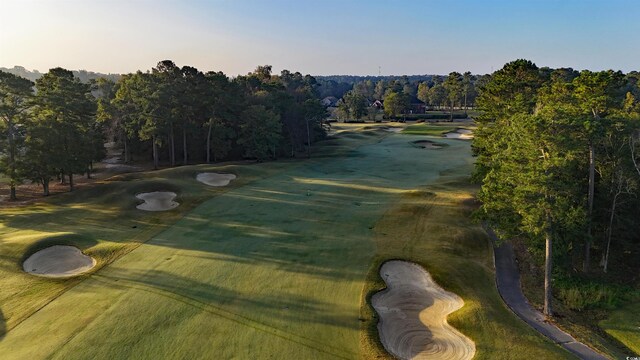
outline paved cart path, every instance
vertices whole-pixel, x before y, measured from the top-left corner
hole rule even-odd
[[[532,307],[523,294],[521,288],[519,271],[511,244],[505,241],[497,247],[497,235],[491,230],[487,228],[487,232],[491,238],[494,245],[494,251],[496,274],[496,280],[498,291],[505,302],[510,309],[523,320],[536,330],[572,353],[581,359],[590,360],[606,360],[609,359],[591,348],[575,339],[570,335],[551,323],[546,322],[543,314]]]

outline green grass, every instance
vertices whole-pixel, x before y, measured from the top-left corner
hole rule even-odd
[[[420,123],[422,124],[408,125],[402,132],[403,134],[416,135],[441,136],[449,132],[454,131],[458,128],[456,126]]]
[[[620,309],[613,311],[607,319],[599,322],[599,326],[609,335],[621,343],[634,352],[636,356],[640,356],[640,303],[636,302],[628,305]]]
[[[472,168],[469,143],[442,139],[449,147],[428,153],[409,144],[418,137],[388,135],[382,131],[355,131],[348,137],[329,141],[316,149],[314,160],[243,165],[182,167],[155,172],[123,176],[96,187],[56,197],[43,203],[23,208],[2,209],[0,233],[0,326],[9,330],[0,341],[2,358],[102,359],[215,358],[294,358],[298,359],[387,357],[376,338],[374,317],[366,299],[382,285],[376,270],[385,259],[399,257],[423,264],[443,287],[460,295],[467,302],[464,308],[448,317],[451,323],[476,342],[479,358],[514,358],[521,354],[542,359],[566,358],[566,353],[531,330],[506,309],[495,290],[489,247],[479,228],[469,222],[467,201],[473,191],[463,179]],[[74,244],[98,260],[99,271],[72,280],[52,280],[25,275],[20,268],[21,259],[40,247],[61,242]],[[135,210],[135,193],[163,189],[177,191],[180,207],[168,213],[149,213]],[[193,180],[198,171],[233,172],[239,176],[228,188],[212,189]]]

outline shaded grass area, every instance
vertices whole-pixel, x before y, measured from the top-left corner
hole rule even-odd
[[[629,357],[628,350],[624,348],[625,342],[616,338],[597,326],[601,321],[606,320],[610,311],[602,308],[584,308],[579,311],[570,309],[569,304],[579,308],[584,299],[577,301],[566,297],[565,288],[570,288],[569,284],[564,283],[555,278],[555,289],[553,305],[554,315],[553,322],[578,340],[615,359]],[[513,244],[519,263],[523,293],[531,304],[540,311],[543,307],[543,290],[544,276],[541,258],[536,260],[521,241],[517,240]],[[586,295],[580,291],[580,297]],[[563,299],[556,298],[565,295]],[[628,325],[634,321],[630,319]],[[622,323],[617,325],[626,326]]]
[[[475,359],[551,359],[574,358],[570,354],[540,335],[519,319],[505,306],[496,289],[495,284],[492,255],[485,233],[469,219],[474,206],[473,195],[476,190],[466,182],[467,168],[447,173],[436,183],[422,187],[417,191],[403,195],[401,200],[375,225],[376,241],[376,254],[369,270],[366,285],[363,291],[361,316],[363,332],[361,338],[364,359],[389,358],[378,339],[377,328],[377,317],[370,304],[371,296],[386,286],[379,275],[379,267],[386,261],[393,259],[408,260],[421,265],[430,272],[436,282],[447,290],[456,293],[464,299],[465,306],[448,317],[448,322],[475,342],[477,349]]]
[[[0,231],[0,287],[10,291],[0,293],[0,329],[11,329],[0,342],[0,353],[9,358],[34,358],[70,359],[91,357],[98,359],[141,358],[363,358],[388,357],[377,340],[375,320],[366,299],[384,284],[376,272],[382,261],[396,257],[418,262],[427,268],[443,287],[464,297],[466,306],[449,317],[450,323],[475,341],[480,358],[513,358],[522,353],[544,359],[566,357],[565,353],[528,329],[500,302],[493,280],[488,244],[482,232],[468,221],[471,188],[458,177],[471,169],[469,143],[442,139],[450,147],[427,155],[409,143],[419,137],[393,136],[378,130],[364,131],[346,129],[349,133],[315,148],[313,160],[244,165],[182,167],[143,174],[123,175],[94,188],[63,195],[26,208],[3,209]],[[72,280],[53,280],[24,275],[19,266],[24,254],[60,240],[70,242],[97,259],[100,270]],[[135,210],[135,193],[158,190],[176,190],[181,206],[169,213],[151,213]],[[239,177],[226,188],[210,188],[193,180],[200,171],[234,172]]]
[[[96,259],[97,265],[92,273],[135,248],[163,230],[206,199],[229,190],[229,188],[210,188],[195,181],[195,176],[198,172],[211,170],[236,173],[240,178],[230,186],[240,186],[258,178],[280,170],[289,165],[283,164],[270,164],[270,166],[194,166],[118,176],[97,186],[66,194],[61,194],[40,203],[23,207],[4,208],[0,212],[0,289],[0,304],[5,324],[5,331],[10,329],[63,292],[90,276],[89,274],[71,279],[47,279],[26,274],[22,270],[22,261],[39,250],[56,244],[76,246],[88,255]],[[137,193],[158,190],[177,191],[180,206],[173,211],[149,213],[134,208],[140,202],[134,197]]]
[[[636,356],[640,356],[640,303],[633,303],[612,312],[610,314],[606,319],[599,322],[599,326],[609,335],[621,343],[634,352]],[[627,354],[629,357],[631,354]]]

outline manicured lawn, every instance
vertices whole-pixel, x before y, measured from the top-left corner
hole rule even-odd
[[[405,128],[402,132],[403,134],[416,135],[441,136],[447,132],[456,131],[457,127],[449,125],[441,125],[421,123],[420,124],[410,125]]]
[[[640,356],[640,303],[634,303],[612,312],[608,319],[604,320],[599,323],[600,327],[608,334],[624,345],[628,348],[635,352],[635,356]]]
[[[402,258],[423,264],[444,288],[457,293],[466,301],[465,307],[450,316],[450,323],[476,342],[478,359],[514,358],[521,354],[540,359],[568,358],[565,352],[532,331],[504,307],[495,288],[489,248],[480,228],[470,222],[468,201],[474,190],[466,181],[472,161],[468,142],[442,139],[449,147],[434,152],[410,145],[419,137],[350,129],[343,136],[318,147],[312,160],[240,165],[185,167],[129,176],[29,207],[1,209],[0,246],[0,326],[9,330],[0,341],[2,358],[60,359],[257,358],[302,359],[387,357],[376,338],[375,320],[366,298],[382,285],[376,270],[385,259]],[[99,271],[73,280],[49,280],[26,275],[20,269],[21,260],[30,252],[52,243],[73,243],[98,260]],[[135,193],[156,190],[177,191],[180,207],[168,213],[148,213],[136,210]],[[207,170],[236,173],[239,177],[227,188],[213,189],[194,181],[196,173]]]

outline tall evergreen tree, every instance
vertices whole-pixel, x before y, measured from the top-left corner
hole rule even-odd
[[[6,141],[5,151],[0,152],[0,172],[4,173],[9,179],[10,195],[10,200],[16,200],[16,187],[21,181],[18,170],[22,145],[23,134],[28,114],[28,111],[32,105],[31,100],[33,96],[33,83],[26,79],[16,76],[12,74],[0,71],[0,118],[2,127],[0,127]],[[0,140],[0,144],[4,141]]]

